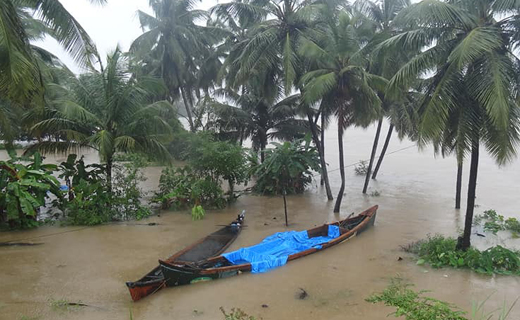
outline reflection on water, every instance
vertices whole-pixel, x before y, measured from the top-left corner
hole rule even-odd
[[[312,189],[301,195],[288,197],[290,229],[300,230],[344,217],[378,203],[380,207],[375,227],[346,243],[296,261],[265,274],[247,274],[223,280],[168,289],[133,304],[124,283],[136,279],[156,265],[158,258],[163,258],[227,223],[242,209],[247,209],[246,227],[230,250],[256,243],[269,234],[284,230],[282,198],[276,197],[244,196],[226,210],[208,211],[205,220],[193,222],[187,212],[162,213],[143,222],[127,222],[88,228],[76,227],[43,227],[37,230],[0,233],[0,241],[29,240],[44,242],[42,246],[0,248],[0,287],[0,319],[19,319],[21,315],[38,316],[42,319],[129,319],[129,308],[135,319],[222,319],[219,308],[239,307],[264,319],[383,319],[392,309],[383,306],[370,304],[364,301],[368,295],[385,287],[390,277],[401,276],[416,284],[417,289],[433,290],[431,295],[457,304],[469,311],[472,300],[482,300],[494,292],[488,306],[491,311],[505,300],[512,302],[520,293],[520,280],[516,277],[497,276],[490,277],[453,269],[434,270],[426,266],[417,266],[413,260],[399,249],[400,245],[422,238],[427,234],[441,233],[454,236],[463,226],[463,211],[453,210],[456,167],[455,159],[434,158],[430,149],[418,152],[409,141],[392,141],[388,151],[405,149],[390,155],[385,159],[377,181],[372,181],[368,194],[377,189],[382,195],[378,197],[362,196],[361,191],[364,177],[355,176],[352,168],[347,168],[347,187],[340,217],[332,213],[333,202],[327,202],[324,191],[316,180]],[[520,217],[517,210],[520,201],[517,195],[520,180],[519,161],[499,169],[489,157],[483,156],[481,161],[476,214],[492,207],[503,215]],[[345,144],[346,164],[354,163],[369,156],[374,130],[347,130]],[[327,154],[333,191],[337,192],[339,185],[337,150],[336,129],[330,128],[327,138]],[[92,306],[63,313],[55,312],[49,305],[49,299],[80,301]],[[520,239],[474,238],[475,245],[482,247],[500,243],[520,249]],[[156,189],[161,168],[146,168],[147,180],[143,186],[147,190]],[[306,300],[295,299],[300,287],[310,294]],[[65,161],[64,156],[48,156],[47,161]],[[510,319],[520,319],[520,306],[517,306]],[[86,161],[97,161],[96,153],[87,153]],[[146,226],[147,222],[156,222],[157,226]],[[398,256],[406,258],[398,262]]]

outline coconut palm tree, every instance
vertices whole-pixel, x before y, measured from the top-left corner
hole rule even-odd
[[[26,30],[29,12],[33,13],[46,27],[46,33],[57,40],[72,56],[76,62],[83,66],[91,66],[96,52],[94,43],[78,22],[63,6],[58,0],[0,0],[0,62],[0,94],[5,98],[16,104],[26,104],[39,97],[40,101],[44,86],[37,61],[34,56],[31,44],[31,34]],[[91,2],[102,4],[106,2],[105,0],[91,0]]]
[[[379,75],[389,80],[395,73],[411,56],[410,52],[405,52],[401,50],[377,50],[378,44],[396,34],[400,29],[393,22],[397,14],[403,9],[410,5],[410,0],[387,0],[365,1],[357,0],[354,4],[354,9],[362,15],[360,18],[366,20],[365,23],[371,27],[374,31],[373,35],[364,49],[370,60],[368,72]],[[384,117],[381,117],[378,122],[374,141],[363,188],[364,195],[367,191],[376,153]],[[387,117],[396,114],[390,109],[397,108],[401,108],[403,101],[400,103],[388,101],[383,98],[383,108]],[[390,125],[383,149],[385,153],[394,127],[395,118],[390,118]],[[383,151],[378,161],[378,170],[384,155]],[[384,97],[384,92],[379,95]]]
[[[138,16],[142,27],[145,32],[132,43],[130,50],[135,57],[148,69],[150,73],[161,77],[168,88],[168,99],[172,104],[176,98],[180,96],[185,106],[190,129],[195,130],[192,114],[194,103],[194,95],[198,96],[200,87],[206,87],[212,82],[207,82],[208,74],[213,71],[209,78],[215,78],[220,65],[219,56],[214,54],[214,46],[220,42],[227,33],[221,28],[214,26],[202,26],[196,23],[200,19],[206,19],[210,17],[206,11],[195,9],[195,2],[188,0],[150,0],[149,4],[154,12],[154,17],[142,11],[138,11]],[[196,79],[207,80],[203,84]],[[207,68],[201,67],[206,64]]]
[[[222,90],[217,91],[215,93],[226,99],[227,103],[212,101],[211,105],[217,118],[209,125],[221,135],[229,137],[233,135],[240,144],[246,139],[251,138],[253,150],[260,152],[261,161],[263,162],[265,157],[264,152],[270,140],[293,140],[297,138],[302,138],[308,131],[307,121],[297,118],[301,98],[299,94],[284,97],[280,94],[276,99],[268,99],[264,96],[245,89],[243,94],[238,94],[230,90]]]
[[[356,22],[347,11],[340,11],[326,8],[321,11],[323,24],[322,28],[323,36],[314,40],[302,39],[300,48],[301,54],[313,68],[301,78],[301,85],[303,89],[303,97],[306,103],[312,104],[321,101],[333,109],[338,122],[339,161],[340,165],[341,185],[334,208],[334,212],[339,212],[345,188],[345,179],[343,141],[343,135],[347,127],[354,124],[368,125],[371,121],[380,117],[381,113],[381,101],[377,94],[377,89],[382,91],[386,85],[386,81],[382,78],[369,73],[365,71],[366,62],[361,52],[362,47],[358,31]]]
[[[234,52],[230,53],[228,60],[226,64],[229,68],[226,80],[229,86],[237,88],[246,83],[249,79],[251,74],[268,70],[277,70],[283,81],[283,87],[287,95],[290,93],[302,72],[298,55],[298,48],[301,37],[306,37],[306,33],[311,31],[314,25],[312,17],[313,11],[317,8],[307,1],[295,0],[283,0],[257,1],[236,1],[226,4],[218,5],[213,9],[222,17],[231,16],[244,23],[249,27],[246,34],[247,38],[237,42]]]
[[[141,152],[164,159],[169,158],[169,154],[162,142],[170,138],[170,126],[158,114],[162,109],[170,107],[169,103],[161,101],[146,105],[148,97],[154,94],[150,89],[150,79],[144,87],[130,76],[126,69],[126,61],[119,48],[107,56],[107,65],[102,72],[95,72],[81,76],[67,89],[56,85],[49,87],[56,92],[54,100],[49,102],[51,116],[35,124],[31,130],[47,133],[47,139],[42,139],[28,149],[35,149],[44,152],[67,152],[72,149],[83,148],[92,148],[98,151],[101,159],[106,163],[107,182],[111,184],[113,159],[116,152]]]
[[[386,45],[398,45],[411,50],[425,50],[413,58],[396,73],[389,85],[389,95],[400,96],[401,88],[406,87],[420,75],[432,71],[433,76],[422,100],[420,109],[421,119],[419,126],[421,143],[442,139],[443,134],[450,128],[450,118],[453,113],[461,112],[457,127],[465,132],[457,138],[457,146],[470,154],[470,172],[464,232],[459,242],[459,248],[466,249],[470,246],[470,240],[475,200],[480,149],[482,143],[499,164],[504,164],[514,156],[519,137],[520,123],[520,111],[518,103],[519,75],[519,62],[513,51],[519,44],[520,5],[517,1],[499,0],[453,0],[447,1],[425,0],[403,10],[396,19],[400,24],[409,26],[411,29],[387,40]]]

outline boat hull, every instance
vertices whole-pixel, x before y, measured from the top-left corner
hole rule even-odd
[[[169,257],[166,261],[170,263],[178,262],[187,263],[195,263],[220,254],[226,250],[237,237],[241,230],[244,217],[244,212],[238,218],[226,226],[222,228]],[[167,286],[168,282],[166,281],[161,267],[157,266],[140,279],[133,282],[125,282],[133,301],[137,301],[149,295],[154,293]]]
[[[225,278],[237,275],[241,273],[251,271],[251,264],[231,265],[218,266],[218,264],[225,264],[226,259],[221,256],[208,259],[205,264],[213,264],[211,268],[204,268],[204,265],[177,263],[179,262],[170,263],[166,261],[159,261],[167,286],[171,287],[176,286],[191,284]],[[337,238],[322,244],[320,249],[313,248],[288,256],[288,262],[325,249],[348,240],[365,231],[374,224],[377,212],[378,206],[374,206],[355,217],[338,222],[307,230],[310,237],[322,228],[326,228],[329,225],[348,226],[349,222],[355,226],[347,230]]]

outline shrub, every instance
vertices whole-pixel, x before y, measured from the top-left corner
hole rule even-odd
[[[87,175],[81,174],[82,170],[76,170],[77,174],[73,176],[72,181],[77,181],[72,184],[72,197],[67,201],[63,201],[60,206],[64,212],[65,218],[64,224],[75,225],[95,225],[113,221],[136,219],[141,219],[151,214],[150,209],[141,204],[143,193],[139,186],[139,182],[145,180],[143,175],[140,170],[139,165],[131,163],[124,166],[115,166],[113,180],[110,187],[105,179],[97,175],[93,175],[91,170]],[[74,165],[79,168],[83,167],[82,158]]]
[[[178,209],[200,205],[219,208],[224,208],[226,201],[223,196],[224,193],[220,185],[208,176],[202,178],[188,165],[180,168],[167,167],[163,171],[160,178],[159,191],[156,195],[154,201],[161,203],[163,209],[173,208]]]
[[[229,185],[229,195],[228,200],[234,200],[234,188],[235,184],[246,183],[248,179],[248,171],[246,155],[242,147],[228,142],[220,141],[216,142],[210,141],[206,141],[192,151],[189,162],[192,167],[202,176],[210,176],[217,184],[221,180],[227,181]]]
[[[319,157],[316,149],[310,145],[310,137],[303,140],[297,140],[293,142],[286,142],[282,144],[274,143],[275,148],[265,150],[266,157],[263,163],[257,165],[253,170],[257,178],[254,188],[255,191],[264,194],[283,194],[285,190],[286,194],[302,193],[312,180],[312,170],[319,171]]]
[[[411,252],[416,253],[419,257],[418,264],[429,263],[432,267],[439,268],[446,266],[457,268],[469,268],[479,273],[492,274],[513,274],[520,275],[520,256],[518,252],[510,250],[501,246],[496,246],[483,251],[473,248],[463,251],[456,249],[457,244],[457,240],[452,238],[446,238],[437,234],[436,236],[430,237],[426,240],[417,242]]]

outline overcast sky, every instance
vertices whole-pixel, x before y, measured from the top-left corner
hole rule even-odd
[[[108,0],[108,4],[104,6],[93,5],[87,0],[60,0],[65,7],[79,22],[95,42],[102,57],[105,57],[107,53],[111,51],[119,44],[124,52],[128,49],[133,40],[139,36],[142,32],[136,13],[138,9],[152,14],[152,12],[148,5],[148,0]],[[77,73],[82,71],[76,66],[68,54],[53,39],[48,39],[43,42],[36,43],[55,54],[72,70]],[[203,0],[197,7],[207,9],[217,3],[215,0]]]

